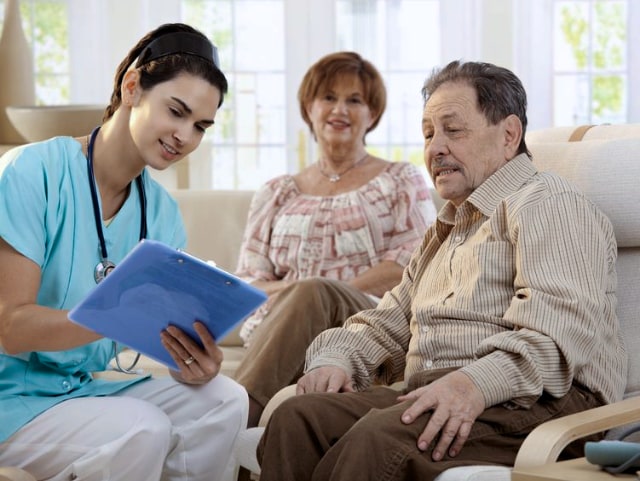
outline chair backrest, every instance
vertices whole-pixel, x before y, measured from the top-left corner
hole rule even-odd
[[[534,132],[527,137],[534,163],[540,171],[552,171],[572,181],[608,216],[613,225],[618,245],[617,271],[618,275],[617,297],[618,301],[617,311],[629,360],[628,380],[625,397],[640,395],[640,188],[640,124],[630,124],[626,126],[597,126],[598,140],[588,140],[586,135],[578,142],[557,141],[545,142],[543,136]],[[551,131],[553,140],[557,140],[557,135]]]
[[[542,143],[557,142],[596,140],[608,140],[628,138],[640,138],[640,123],[631,123],[629,124],[618,124],[588,125],[574,126],[554,127],[536,130],[528,132],[526,137],[527,143],[536,144]]]

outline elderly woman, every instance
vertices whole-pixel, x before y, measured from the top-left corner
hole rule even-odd
[[[372,64],[353,52],[339,52],[322,57],[305,74],[298,93],[301,114],[318,144],[318,160],[298,173],[274,178],[257,191],[252,202],[236,274],[269,293],[269,301],[243,324],[241,334],[247,347],[246,355],[236,374],[236,380],[246,388],[250,397],[249,426],[255,426],[268,400],[281,388],[296,381],[302,374],[306,349],[317,334],[328,328],[339,326],[353,313],[375,307],[379,297],[399,283],[404,268],[427,227],[435,218],[436,212],[423,176],[415,166],[405,162],[390,162],[368,153],[365,147],[365,135],[377,126],[386,106],[386,90],[380,74]]]

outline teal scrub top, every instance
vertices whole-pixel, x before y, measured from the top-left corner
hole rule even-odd
[[[94,270],[101,257],[91,198],[86,159],[78,142],[69,137],[57,137],[50,140],[18,147],[6,153],[2,161],[9,161],[0,178],[0,237],[17,251],[41,267],[41,284],[37,299],[38,304],[56,309],[70,309],[95,287]],[[111,340],[103,339],[67,351],[45,352],[26,352],[15,356],[0,352],[0,442],[5,440],[36,416],[56,404],[69,398],[110,395],[144,379],[139,378],[123,381],[93,380],[91,372],[106,369],[114,354]],[[144,170],[143,175],[146,198],[147,238],[160,241],[176,248],[184,248],[187,239],[176,201]],[[116,264],[139,242],[141,207],[135,181],[123,206],[108,226],[102,225],[109,259]]]

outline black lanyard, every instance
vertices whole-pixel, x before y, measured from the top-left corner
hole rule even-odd
[[[87,168],[96,230],[100,244],[100,254],[101,260],[96,266],[94,272],[94,278],[96,283],[102,281],[111,270],[115,268],[115,264],[108,259],[108,253],[102,227],[102,221],[93,168],[93,147],[100,127],[96,127],[92,132],[87,147]],[[136,178],[136,182],[141,208],[141,219],[139,239],[144,239],[147,235],[146,210],[146,196],[143,182],[142,173]]]

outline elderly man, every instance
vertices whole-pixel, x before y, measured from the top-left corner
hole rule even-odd
[[[430,480],[449,467],[476,464],[512,464],[523,438],[540,422],[620,399],[625,385],[626,360],[615,313],[616,245],[610,221],[570,183],[553,174],[536,172],[526,146],[526,94],[520,81],[511,71],[486,63],[456,61],[433,73],[423,86],[424,108],[422,122],[426,166],[441,197],[448,201],[412,258],[399,285],[385,295],[378,307],[351,316],[343,327],[321,333],[307,352],[306,374],[298,381],[297,394],[274,412],[257,451],[262,469],[261,480]],[[403,394],[375,384],[388,384],[403,378],[408,382]]]

